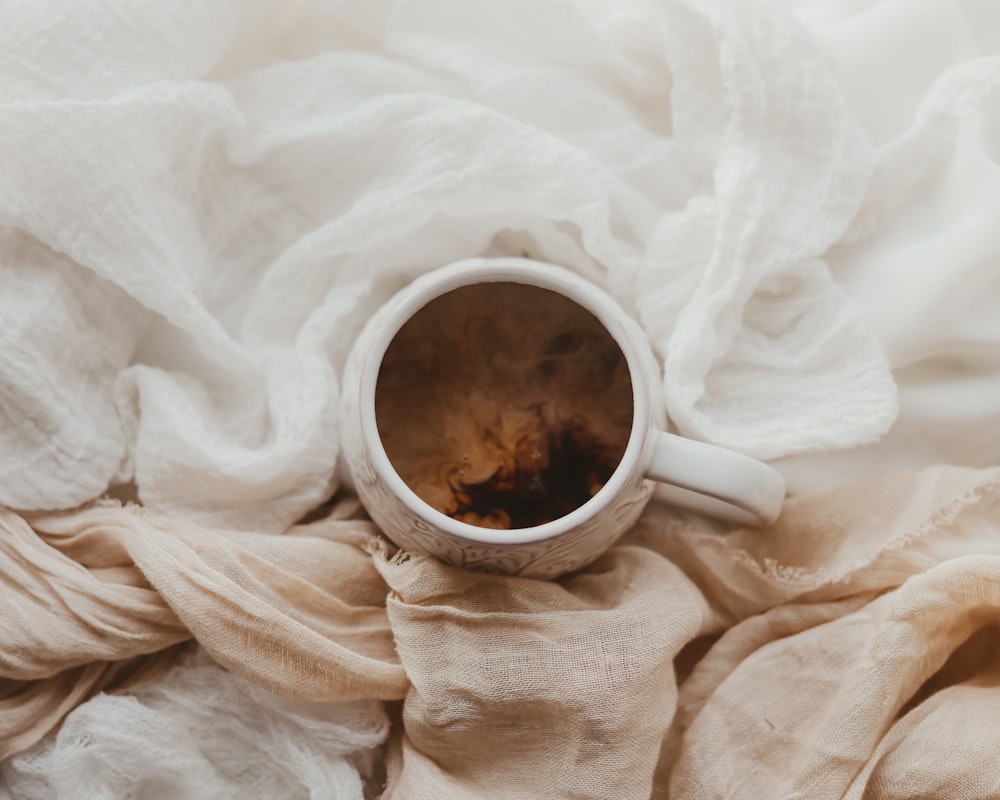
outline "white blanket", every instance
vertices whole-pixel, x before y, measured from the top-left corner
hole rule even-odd
[[[525,254],[569,266],[609,289],[641,321],[662,360],[668,412],[680,432],[777,461],[794,489],[823,487],[894,466],[947,462],[986,465],[1000,457],[1000,191],[1000,6],[990,0],[405,0],[174,0],[37,2],[5,0],[0,39],[0,504],[20,509],[68,508],[131,482],[145,506],[202,522],[279,532],[337,489],[337,375],[354,336],[372,311],[416,274],[483,252]]]
[[[335,489],[337,373],[357,328],[390,293],[420,272],[480,252],[523,252],[574,267],[610,289],[643,322],[665,363],[668,408],[680,431],[765,457],[851,446],[877,439],[895,417],[894,388],[884,354],[821,260],[861,208],[875,162],[873,148],[851,115],[822,49],[781,9],[761,3],[534,2],[274,3],[135,3],[113,14],[98,0],[87,0],[59,12],[25,3],[5,28],[0,143],[4,339],[0,381],[5,387],[0,502],[25,509],[70,507],[132,479],[145,505],[201,520],[280,531]]]

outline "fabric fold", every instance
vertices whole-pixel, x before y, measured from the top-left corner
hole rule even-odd
[[[391,589],[388,610],[401,661],[412,684],[403,706],[401,754],[384,798],[564,798],[569,797],[648,798],[661,741],[673,715],[677,696],[672,661],[682,647],[702,631],[710,614],[696,588],[667,560],[635,547],[618,547],[581,572],[555,582],[469,573],[423,557],[376,558],[377,566]]]
[[[780,519],[769,528],[727,530],[654,501],[634,529],[595,563],[553,582],[472,572],[390,547],[348,499],[280,536],[211,529],[113,502],[52,514],[0,514],[0,711],[0,753],[5,757],[33,747],[69,713],[77,732],[88,718],[86,699],[100,692],[148,696],[144,678],[163,679],[193,639],[227,691],[258,692],[256,703],[297,714],[316,715],[331,703],[392,701],[396,724],[385,761],[384,798],[566,797],[707,799],[749,796],[831,798],[973,797],[992,791],[986,732],[998,687],[992,656],[1000,644],[1000,471],[941,466],[918,473],[901,473],[789,500]]]
[[[294,528],[283,537],[224,530],[211,530],[152,514],[138,507],[106,503],[71,512],[32,515],[26,520],[7,510],[0,511],[0,552],[3,556],[0,602],[0,673],[8,713],[3,718],[10,728],[0,727],[0,750],[5,756],[46,734],[73,705],[114,682],[113,673],[137,657],[153,654],[193,637],[216,662],[277,695],[311,701],[402,698],[409,684],[395,654],[385,610],[385,588],[365,549],[374,532],[370,522],[329,518]],[[19,705],[35,709],[18,714]]]
[[[14,422],[0,431],[0,504],[27,510],[72,508],[130,480],[145,506],[212,527],[248,528],[277,534],[338,490],[337,400],[344,357],[367,319],[405,283],[441,265],[483,255],[521,255],[569,268],[609,290],[646,330],[664,366],[665,402],[683,433],[766,458],[859,445],[883,434],[896,414],[895,383],[881,347],[822,261],[858,211],[872,170],[872,149],[847,107],[832,67],[797,17],[771,0],[625,0],[614,4],[584,0],[479,0],[444,0],[178,3],[169,14],[148,0],[124,14],[107,0],[85,0],[78,8],[12,12],[8,33],[0,33],[0,151],[0,315],[15,322],[0,328],[0,405]],[[22,309],[29,304],[42,323],[22,324]]]

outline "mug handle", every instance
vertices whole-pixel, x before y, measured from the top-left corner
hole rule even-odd
[[[663,500],[690,509],[746,525],[757,526],[773,522],[779,516],[785,495],[784,477],[772,467],[749,456],[715,445],[660,431],[655,438],[652,457],[646,476],[663,484],[658,495]]]

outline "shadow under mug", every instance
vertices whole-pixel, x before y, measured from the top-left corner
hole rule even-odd
[[[661,496],[681,506],[746,525],[770,524],[780,513],[785,491],[783,476],[771,467],[746,455],[667,432],[659,368],[643,330],[607,293],[585,279],[561,267],[528,259],[502,257],[469,259],[426,273],[401,290],[372,317],[355,343],[345,366],[340,409],[342,453],[353,485],[367,511],[386,536],[403,549],[432,555],[449,563],[470,568],[549,579],[594,561],[633,525],[651,495],[654,481],[664,485]],[[380,437],[376,411],[376,392],[380,369],[389,346],[405,324],[431,301],[463,287],[484,283],[524,285],[546,289],[568,298],[595,317],[617,344],[625,358],[632,386],[632,427],[617,467],[594,495],[567,514],[542,524],[508,530],[481,527],[451,517],[427,503],[405,482],[394,467]]]

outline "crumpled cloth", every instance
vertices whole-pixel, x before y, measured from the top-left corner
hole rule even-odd
[[[476,2],[453,0],[237,0],[40,3],[6,0],[0,45],[0,503],[23,509],[71,508],[131,479],[146,506],[201,525],[278,533],[336,490],[336,375],[357,330],[378,303],[420,271],[468,255],[526,253],[567,265],[607,288],[644,324],[664,365],[669,410],[685,432],[777,459],[792,489],[814,491],[890,469],[953,462],[985,467],[1000,461],[1000,301],[996,220],[1000,6],[992,0],[885,0]],[[147,582],[129,563],[96,573],[135,590],[111,592],[109,610],[61,647],[44,678],[4,679],[2,716],[26,744],[93,692],[109,690],[71,714],[58,734],[5,763],[0,792],[15,785],[20,796],[114,797],[114,780],[159,780],[178,797],[204,779],[222,796],[256,786],[261,797],[308,795],[289,762],[328,796],[322,776],[340,775],[343,797],[357,797],[360,778],[349,774],[385,731],[378,706],[280,707],[241,675],[187,659],[180,611],[164,611],[164,629],[131,642],[126,660],[89,661],[129,640],[101,627],[124,604],[141,620]],[[682,647],[675,660],[681,696],[654,779],[655,795],[725,796],[720,784],[692,785],[729,759],[729,748],[690,748],[702,731],[754,730],[763,749],[800,768],[806,759],[752,714],[738,719],[731,700],[758,684],[782,687],[782,672],[744,667],[810,624],[850,617],[876,601],[862,594],[831,609],[785,603],[780,575],[824,583],[823,563],[791,560],[695,527],[704,540],[667,553],[688,574],[729,564],[719,541],[733,541],[736,561],[760,557],[764,576],[745,593],[791,609],[762,623],[759,638],[732,613]],[[901,710],[855,778],[851,797],[908,796],[910,772],[931,796],[990,796],[989,777],[992,630],[973,635]],[[413,724],[423,735],[390,743],[389,766],[413,782],[434,725]],[[728,740],[747,779],[766,784],[771,765],[745,741]],[[72,613],[44,573],[32,580],[52,618]],[[685,525],[655,507],[647,516],[652,529],[688,542]],[[229,738],[260,755],[260,772],[244,773],[225,746]],[[248,569],[238,548],[210,556],[229,579]],[[183,738],[184,720],[229,725],[219,737]],[[962,548],[959,541],[905,567],[916,576]],[[242,650],[239,635],[208,623],[198,634]],[[695,581],[716,614],[713,590],[732,581],[708,576]],[[970,535],[962,525],[918,538],[926,542]],[[878,670],[900,671],[871,648]],[[844,757],[851,764],[867,745],[858,740]],[[323,736],[330,759],[308,747]],[[286,641],[270,627],[263,644]],[[424,693],[447,704],[446,689]]]
[[[885,472],[949,462],[985,468],[1000,463],[1000,298],[1000,280],[995,266],[1000,258],[1000,244],[993,225],[1000,211],[1000,5],[990,0],[884,0],[858,3],[845,0],[790,0],[786,5],[806,24],[831,63],[849,108],[875,149],[876,164],[859,213],[826,258],[838,286],[850,297],[888,357],[899,392],[900,412],[894,424],[878,442],[835,452],[790,457],[778,463],[792,491],[821,489]]]
[[[885,354],[822,260],[860,210],[875,164],[874,150],[847,108],[831,64],[795,16],[769,0],[546,0],[435,0],[286,2],[282,0],[138,0],[124,9],[107,0],[48,5],[8,0],[0,45],[0,405],[0,503],[19,510],[69,508],[101,495],[112,484],[134,482],[144,506],[204,523],[279,533],[337,490],[339,370],[359,328],[394,291],[422,272],[469,256],[523,253],[572,268],[610,290],[643,324],[662,360],[666,402],[679,431],[766,458],[873,442],[896,415],[896,389]]]
[[[554,582],[465,571],[422,556],[393,551],[364,520],[330,517],[291,529],[285,537],[207,530],[136,508],[106,504],[71,512],[0,516],[0,569],[5,585],[0,598],[0,752],[8,756],[42,738],[67,710],[97,688],[119,688],[117,673],[98,686],[84,673],[137,667],[189,635],[239,679],[317,709],[366,698],[402,699],[387,754],[385,798],[713,798],[736,797],[891,798],[992,796],[999,788],[995,760],[1000,681],[995,661],[1000,635],[1000,471],[939,467],[919,473],[901,473],[791,500],[774,526],[726,532],[655,502],[625,538],[591,566]],[[71,763],[78,780],[108,786],[119,741],[102,731],[87,739],[83,722],[71,713],[62,732],[39,752],[9,759],[1,773],[16,797],[47,796],[20,789],[43,780],[39,763]],[[163,768],[154,771],[165,798],[184,777]],[[36,580],[22,585],[19,559],[43,566]],[[386,733],[384,723],[368,728],[367,747]],[[106,730],[119,713],[103,695]],[[262,754],[262,770],[288,771]],[[180,703],[173,711],[181,721],[192,711]],[[287,796],[309,796],[301,782]],[[89,703],[75,713],[96,716]],[[180,668],[220,669],[208,663]]]
[[[385,591],[362,544],[372,535],[372,523],[333,519],[309,526],[309,536],[299,536],[297,527],[281,538],[245,532],[213,531],[150,514],[135,506],[123,509],[114,502],[74,513],[32,517],[34,528],[11,511],[2,511],[0,549],[3,554],[0,628],[7,643],[0,660],[11,693],[2,700],[5,734],[0,759],[37,738],[37,730],[56,721],[67,708],[58,687],[72,686],[73,700],[119,681],[124,659],[137,659],[193,637],[219,664],[274,692],[308,701],[399,698],[407,685],[404,672],[394,661],[392,639],[385,617]]]
[[[389,720],[376,700],[329,703],[295,702],[274,694],[215,666],[202,652],[171,658],[174,667],[127,693],[99,694],[70,714],[56,736],[49,736],[41,745],[5,764],[0,782],[0,796],[41,800],[140,797],[146,800],[244,798],[252,799],[314,797],[359,800],[374,783],[376,749],[386,736]]]

